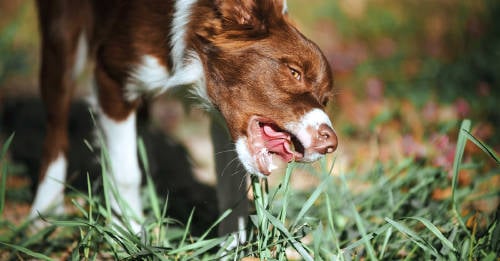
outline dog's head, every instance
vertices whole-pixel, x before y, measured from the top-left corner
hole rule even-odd
[[[307,162],[315,161],[323,155],[334,151],[337,146],[337,139],[330,120],[323,110],[332,95],[332,74],[328,63],[318,46],[309,40],[291,24],[286,14],[286,3],[281,0],[217,0],[216,5],[219,22],[213,25],[211,37],[205,39],[209,44],[205,51],[208,57],[206,62],[207,88],[208,96],[225,119],[232,137],[236,144],[236,149],[240,159],[247,170],[255,174],[269,175],[274,168],[273,155],[277,156],[286,162],[292,161]]]

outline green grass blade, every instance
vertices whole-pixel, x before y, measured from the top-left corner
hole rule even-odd
[[[328,176],[314,191],[311,195],[303,205],[303,206],[297,215],[297,216],[291,228],[295,228],[300,220],[302,219],[307,212],[313,205],[321,194],[323,192],[324,188],[331,179],[331,176]]]
[[[327,192],[324,192],[325,196],[325,202],[327,210],[327,214],[328,222],[331,232],[334,242],[337,252],[337,253],[341,253],[340,245],[335,226],[333,215],[333,210],[331,204],[331,202],[329,196]]]
[[[35,252],[29,249],[19,246],[3,242],[0,242],[0,244],[2,244],[10,248],[28,255],[40,260],[43,260],[52,261],[53,259],[47,256],[40,253]]]
[[[413,242],[425,252],[430,253],[435,256],[439,258],[440,256],[435,248],[428,244],[415,232],[408,228],[404,225],[385,216],[385,220],[400,232],[406,235]],[[430,246],[425,246],[428,245]]]
[[[94,222],[93,217],[93,207],[94,203],[91,186],[90,177],[89,173],[87,173],[87,185],[88,199],[89,211],[88,209],[89,217],[89,222],[92,223]]]
[[[301,254],[304,259],[308,261],[313,261],[313,259],[311,256],[304,247],[301,242],[300,242],[292,236],[290,232],[285,227],[283,223],[266,210],[260,205],[255,205],[260,208],[261,208],[261,212],[263,213],[273,226],[274,226],[284,234],[289,242],[298,253]]]
[[[462,228],[468,235],[470,238],[470,233],[465,224],[460,214],[458,204],[456,200],[457,183],[458,183],[459,170],[463,155],[466,143],[468,138],[466,134],[471,128],[471,121],[466,119],[462,122],[457,142],[453,165],[452,174],[453,174],[452,179],[452,206],[453,212],[457,220]]]
[[[496,255],[499,253],[491,253],[489,254],[481,260],[484,261],[493,261],[498,260],[498,256]]]
[[[48,221],[49,223],[59,227],[92,227],[102,232],[100,228],[94,224],[92,223],[90,223],[86,220],[81,219],[77,218],[73,218],[75,219],[67,220],[50,220]]]
[[[153,212],[157,220],[161,220],[161,214],[159,201],[155,188],[154,183],[152,180],[150,172],[149,163],[147,159],[147,154],[144,143],[141,137],[138,140],[138,147],[139,155],[145,171],[147,182],[147,190]]]
[[[167,193],[163,207],[161,215],[161,222],[159,222],[160,224],[160,230],[159,234],[163,237],[161,239],[163,240],[162,245],[165,246],[169,246],[170,244],[168,238],[165,238],[166,232],[167,227],[163,225],[163,223],[166,219],[167,221],[167,213],[169,196]]]
[[[188,220],[186,224],[185,230],[183,234],[182,238],[180,242],[179,247],[180,248],[182,247],[187,237],[188,233],[189,232],[192,221],[193,216],[195,211],[195,208],[193,208],[189,216]]]
[[[257,233],[258,251],[261,257],[267,258],[267,253],[265,245],[268,238],[269,233],[267,233],[268,229],[268,222],[266,217],[262,211],[262,209],[266,209],[267,205],[265,205],[263,197],[264,197],[259,177],[255,176],[251,176],[251,181],[254,198],[254,202],[256,210],[256,227],[258,228]]]
[[[292,163],[288,164],[285,174],[284,178],[281,184],[282,188],[281,191],[283,195],[283,203],[282,208],[279,214],[279,220],[285,224],[289,205],[290,193],[290,182],[291,176],[295,165],[292,161]],[[276,249],[276,253],[278,253],[278,259],[281,260],[285,259],[286,253],[286,244],[277,244]],[[280,232],[274,226],[273,231],[274,236],[275,234],[275,239],[280,239]],[[271,197],[272,200],[275,197]]]
[[[355,206],[351,201],[349,204],[352,212],[354,216],[357,227],[361,235],[365,245],[368,255],[371,260],[378,260],[376,256],[375,251],[368,238],[368,235],[366,231],[367,231],[363,223],[363,221],[358,211]],[[341,175],[341,178],[343,186],[346,191],[348,190],[347,182],[344,175]]]
[[[189,258],[192,258],[205,253],[214,248],[218,246],[219,246],[227,239],[223,238],[216,238],[212,240],[199,247],[197,250],[192,253],[189,253]]]
[[[45,238],[49,237],[56,229],[56,227],[52,225],[49,225],[36,233],[27,238],[23,241],[17,244],[19,246],[27,248],[28,247],[32,245],[42,241]]]
[[[367,250],[368,256],[369,256],[371,260],[378,260],[376,257],[375,251],[368,238],[368,233],[367,235],[366,229],[363,223],[363,221],[358,211],[354,205],[355,204],[351,204],[352,213],[354,214],[355,220],[357,227],[358,228],[360,233],[364,239],[364,244]]]
[[[313,240],[314,259],[316,261],[316,260],[320,260],[320,254],[319,256],[320,250],[320,246],[322,242],[322,240],[324,236],[324,230],[322,222],[321,221],[313,234],[314,242]]]
[[[103,189],[104,203],[104,207],[105,211],[104,215],[107,221],[107,223],[111,224],[112,220],[111,202],[110,195],[111,197],[111,189],[110,187],[111,185],[109,181],[108,172],[108,168],[106,162],[108,162],[106,159],[106,154],[104,148],[101,151],[101,170]]]
[[[440,239],[443,244],[449,248],[454,251],[456,251],[455,247],[453,245],[441,232],[437,227],[428,220],[424,218],[418,217],[408,217],[408,219],[412,219],[416,220],[420,222],[424,225],[439,239]]]
[[[496,154],[494,150],[472,135],[468,130],[462,129],[462,131],[466,137],[476,145],[493,159],[495,160],[497,164],[500,164],[500,159],[498,155]]]
[[[287,212],[288,203],[290,191],[290,181],[291,175],[293,171],[293,164],[288,164],[283,182],[280,184],[284,187],[282,187],[283,195],[283,205],[282,209],[280,213],[280,219],[283,223],[284,222],[286,218]]]
[[[382,260],[384,256],[386,250],[389,242],[389,240],[392,234],[392,227],[389,227],[386,232],[386,236],[385,236],[381,250],[378,258]]]
[[[200,240],[199,240],[194,243],[186,245],[182,247],[177,248],[168,252],[169,255],[174,255],[184,253],[191,251],[194,251],[204,247],[211,246],[215,247],[216,246],[225,241],[225,238],[214,238],[216,239]]]
[[[207,237],[212,230],[229,215],[232,211],[232,209],[228,209],[214,222],[200,238],[200,240],[202,240]]]
[[[7,152],[9,147],[13,140],[14,139],[15,133],[12,133],[7,139],[4,143],[2,147],[2,149],[0,153],[0,163],[3,160]]]
[[[460,257],[460,260],[468,260],[468,253],[470,246],[470,240],[467,238],[466,238],[463,243],[462,245]]]
[[[77,209],[83,216],[84,217],[89,219],[89,222],[93,222],[91,221],[92,217],[89,214],[79,202],[75,199],[71,199],[71,201],[74,207],[78,208]]]
[[[6,188],[7,180],[7,171],[8,169],[7,164],[3,164],[0,159],[0,178],[1,176],[0,185],[0,216],[4,215],[3,214],[3,211],[5,207]]]
[[[4,144],[0,153],[0,174],[1,178],[0,183],[0,216],[1,214],[2,216],[5,205],[6,184],[7,182],[7,165],[4,161],[7,152],[9,147],[12,142],[15,135],[15,133],[14,133],[9,136],[9,137]]]

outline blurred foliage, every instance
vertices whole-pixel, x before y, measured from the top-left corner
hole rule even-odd
[[[370,100],[379,95],[396,101],[409,100],[418,110],[422,110],[433,101],[440,106],[452,105],[457,114],[453,128],[462,117],[470,117],[479,121],[485,121],[497,127],[500,123],[500,111],[497,103],[500,99],[500,2],[493,0],[469,1],[456,0],[422,1],[405,0],[397,1],[344,0],[332,1],[308,1],[307,6],[303,1],[290,1],[292,15],[300,19],[309,36],[318,41],[331,61],[337,77],[338,99],[347,92],[354,91],[358,100]],[[381,114],[375,115],[378,124],[395,117],[405,117],[399,113],[399,104]],[[493,134],[487,137],[487,141],[494,146],[500,145],[500,136]],[[442,131],[450,130],[450,125]],[[337,113],[342,113],[342,106]]]
[[[33,58],[37,56],[37,49],[33,47],[38,45],[38,37],[34,23],[36,17],[34,13],[34,3],[30,2],[12,1],[0,1],[0,89],[4,86],[6,81],[11,78],[17,76],[33,78],[33,73],[37,67],[37,63],[30,62]]]

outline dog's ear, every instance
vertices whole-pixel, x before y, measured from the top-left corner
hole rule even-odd
[[[272,22],[283,18],[283,17],[287,12],[286,0],[216,0],[216,5],[224,21],[224,24],[231,28],[238,27],[247,28],[245,29],[251,28],[255,30],[259,30],[266,29]]]
[[[254,26],[259,23],[258,19],[255,15],[257,7],[257,4],[255,0],[216,0],[217,7],[223,18],[225,23],[231,25],[241,25]]]

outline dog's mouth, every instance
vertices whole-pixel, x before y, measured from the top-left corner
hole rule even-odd
[[[249,150],[259,172],[267,176],[270,175],[273,170],[277,168],[273,161],[275,155],[279,158],[288,163],[294,160],[299,161],[304,157],[304,148],[296,136],[282,129],[272,120],[264,117],[254,116],[249,120],[248,133],[248,144]]]

